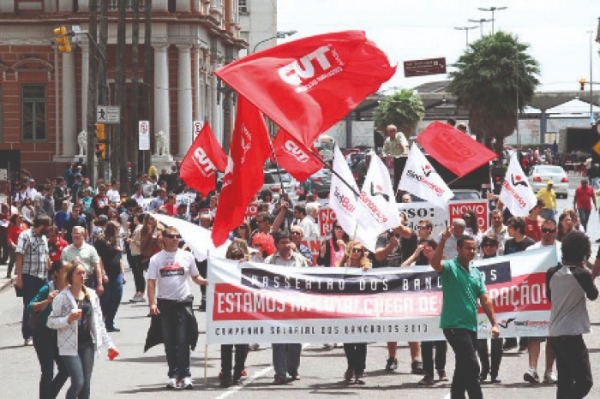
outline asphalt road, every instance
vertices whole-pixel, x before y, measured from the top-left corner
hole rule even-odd
[[[115,361],[109,361],[104,352],[96,361],[92,386],[92,398],[128,397],[143,398],[220,398],[261,399],[265,397],[312,398],[337,396],[348,397],[389,398],[394,397],[440,399],[449,397],[450,381],[425,388],[417,385],[421,377],[409,373],[410,365],[408,347],[402,342],[398,352],[399,369],[388,373],[384,369],[387,353],[385,343],[371,343],[368,347],[365,385],[347,385],[342,381],[346,363],[342,348],[326,350],[319,345],[307,345],[303,351],[300,369],[301,380],[282,386],[272,386],[273,370],[271,366],[271,351],[268,346],[249,353],[247,364],[248,377],[243,385],[224,389],[219,388],[218,375],[220,368],[220,347],[211,345],[205,353],[204,335],[205,325],[204,313],[196,313],[201,332],[198,346],[192,356],[192,377],[195,384],[195,391],[167,391],[164,387],[167,380],[167,366],[162,345],[143,354],[143,346],[150,319],[146,317],[148,309],[146,304],[130,304],[126,302],[133,294],[133,281],[129,272],[124,301],[117,316],[117,324],[122,332],[110,334],[122,353]],[[24,347],[20,332],[21,305],[20,298],[15,298],[13,289],[9,288],[0,291],[0,372],[5,382],[0,394],[2,398],[37,398],[37,385],[39,378],[39,367],[33,347]],[[525,396],[529,399],[547,399],[555,396],[555,386],[543,384],[533,385],[522,380],[528,364],[527,353],[510,352],[504,356],[500,370],[501,385],[483,384],[484,398],[500,399]],[[600,327],[600,300],[598,303],[588,302],[588,307],[595,332],[585,336],[591,357],[592,375],[600,376],[600,336],[597,332]],[[600,236],[600,220],[595,212],[590,221],[589,233],[593,241]],[[446,370],[451,378],[454,366],[453,352],[449,349]],[[559,210],[572,206],[572,192],[567,200],[559,200]],[[588,398],[600,398],[600,386],[594,386]],[[542,352],[537,372],[542,373],[544,361]],[[0,267],[0,275],[5,275],[7,269],[4,265]],[[205,386],[205,354],[207,379]],[[67,391],[65,386],[60,397]]]

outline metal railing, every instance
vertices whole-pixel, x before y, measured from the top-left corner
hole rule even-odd
[[[126,4],[126,10],[129,12],[133,11],[133,0],[110,0],[108,6],[108,11],[111,12],[118,12],[118,9],[119,1],[124,1]],[[145,0],[139,0],[140,6],[140,11],[145,9]],[[99,11],[100,9],[100,4],[99,6]]]

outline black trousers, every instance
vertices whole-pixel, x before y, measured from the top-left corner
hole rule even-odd
[[[443,331],[446,338],[455,353],[455,371],[452,382],[451,391],[451,399],[464,399],[466,391],[470,399],[482,399],[483,397],[479,379],[479,373],[480,371],[476,353],[477,332],[464,329],[444,329]]]
[[[235,365],[233,373],[234,379],[239,379],[243,370],[245,369],[245,363],[247,356],[249,348],[248,344],[242,344],[238,345],[235,345]],[[232,369],[232,365],[233,349],[234,345],[221,345],[221,364],[222,378],[226,379],[231,377]]]
[[[435,360],[435,369],[440,370],[444,370],[446,365],[447,341],[425,341],[421,343],[421,353],[423,364],[423,368],[426,375],[433,377],[434,375],[434,365],[433,348],[436,347]]]
[[[488,348],[487,339],[477,339],[477,351],[481,366],[481,370],[480,374],[483,376],[490,374],[493,379],[498,376],[500,366],[503,354],[503,338],[493,338],[491,341],[491,369],[490,366],[490,360],[488,356]]]
[[[581,334],[575,336],[568,336],[548,337],[549,341],[555,352],[556,358],[557,378],[558,376],[556,399],[576,399],[583,398],[588,394],[592,387],[593,383],[589,359],[589,353]]]
[[[367,343],[345,343],[344,346],[344,350],[347,360],[348,365],[348,369],[353,370],[355,374],[360,374],[366,369],[366,365]]]

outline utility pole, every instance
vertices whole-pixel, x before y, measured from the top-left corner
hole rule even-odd
[[[128,177],[127,192],[129,196],[133,191],[133,183],[138,172],[139,138],[139,117],[138,113],[139,89],[139,26],[140,0],[133,0],[132,42],[132,85],[131,108],[131,142],[130,155],[131,165]]]
[[[120,108],[120,119],[114,130],[114,145],[112,149],[113,158],[112,165],[113,178],[119,180],[122,187],[127,187],[127,182],[126,178],[127,172],[126,168],[127,160],[127,142],[125,138],[126,134],[124,127],[126,98],[125,79],[126,24],[125,23],[127,5],[125,1],[118,1],[118,8],[117,45],[117,57],[115,87],[115,104]]]
[[[97,118],[98,82],[98,52],[93,42],[89,49],[89,78],[88,82],[87,121],[87,154],[86,161],[88,177],[92,183],[96,181],[96,171],[94,168],[94,160],[96,137],[95,133],[96,129],[95,123]],[[94,43],[97,39],[97,18],[98,0],[90,0],[89,5],[90,9],[89,18],[89,37]]]
[[[150,133],[154,129],[151,111],[151,97],[152,89],[151,91],[152,73],[153,69],[151,64],[152,60],[152,48],[151,44],[152,26],[152,0],[145,0],[145,16],[144,49],[144,118],[150,122]],[[152,151],[143,151],[143,173],[148,170],[151,160],[150,156]]]
[[[108,35],[108,0],[100,0],[100,30],[98,46],[102,56],[102,60],[99,65],[98,74],[98,87],[99,85],[97,103],[101,105],[109,105],[109,101],[107,75],[106,54]],[[110,165],[110,147],[112,144],[111,125],[107,125],[108,130],[107,135],[108,140],[107,149],[107,158]],[[105,173],[106,161],[98,159],[98,163],[99,177],[105,178]]]

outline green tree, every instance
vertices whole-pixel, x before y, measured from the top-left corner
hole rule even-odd
[[[402,90],[384,98],[375,111],[374,116],[374,122],[377,129],[384,131],[387,125],[392,124],[405,134],[407,138],[414,132],[419,122],[423,119],[424,113],[424,107],[419,95],[411,90],[402,89]]]
[[[517,37],[505,32],[500,31],[492,35],[488,35],[473,43],[454,65],[458,70],[448,73],[452,80],[446,90],[457,96],[457,104],[469,110],[469,127],[479,140],[492,149],[492,140],[495,139],[495,152],[501,155],[504,145],[504,139],[514,132],[517,122],[517,109],[521,112],[532,100],[535,89],[539,83],[539,63],[526,52],[530,45],[518,41]]]

